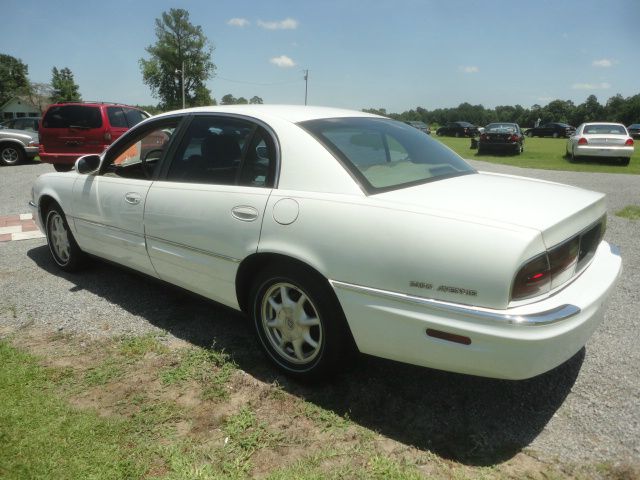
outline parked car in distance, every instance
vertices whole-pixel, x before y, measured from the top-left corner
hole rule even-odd
[[[502,122],[498,123],[492,123],[485,126],[484,132],[480,134],[478,145],[478,155],[491,151],[496,151],[505,153],[520,154],[524,149],[524,137],[518,124],[514,123],[509,123]]]
[[[39,132],[40,136],[40,158],[42,162],[51,163],[57,171],[69,171],[80,156],[91,154],[98,154],[130,128],[150,116],[149,114],[138,108],[121,104],[97,102],[83,102],[81,103],[59,103],[51,105],[44,114]]]
[[[405,121],[406,124],[412,126],[417,129],[425,133],[430,135],[431,133],[430,127],[425,123],[421,121]]]
[[[469,122],[461,121],[457,121],[448,123],[444,126],[441,127],[436,130],[436,135],[441,136],[469,137],[473,137],[478,135],[479,131],[477,127]]]
[[[625,166],[629,165],[631,157],[634,151],[634,141],[623,124],[602,122],[582,123],[568,140],[566,146],[566,152],[571,161],[574,162],[580,157],[594,157],[602,159],[607,158],[616,159],[621,165]]]
[[[38,134],[34,132],[30,132],[25,130],[17,130],[4,128],[0,130],[0,165],[8,166],[18,164],[27,160],[31,160],[38,155]]]
[[[529,129],[524,132],[526,136],[533,137],[551,137],[555,138],[564,137],[568,138],[577,130],[573,126],[563,123],[553,122]]]
[[[64,271],[78,270],[88,253],[121,264],[246,313],[266,357],[286,373],[299,378],[316,378],[344,368],[351,350],[418,365],[474,375],[514,379],[529,378],[560,365],[582,348],[603,318],[605,305],[622,268],[618,251],[603,240],[607,210],[603,194],[550,182],[479,172],[442,143],[401,122],[362,112],[316,107],[260,105],[235,105],[189,109],[157,115],[136,125],[102,153],[80,157],[73,172],[43,174],[33,182],[31,209],[47,238],[52,261]],[[141,153],[148,138],[165,138],[156,149]]]
[[[629,134],[632,138],[640,138],[640,124],[632,124],[627,127],[627,130]]]
[[[37,132],[39,128],[39,123],[42,117],[17,117],[0,123],[0,128],[4,128],[22,130]]]

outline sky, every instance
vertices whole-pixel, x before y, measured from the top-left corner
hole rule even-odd
[[[206,83],[216,100],[227,94],[248,99],[256,95],[271,104],[304,104],[305,89],[304,70],[308,70],[308,104],[354,109],[381,108],[397,113],[420,106],[427,109],[454,107],[463,102],[492,108],[498,105],[545,105],[554,99],[571,100],[578,105],[593,93],[601,103],[618,93],[626,97],[640,93],[640,0],[537,0],[533,1],[473,0],[315,0],[194,0],[190,1],[138,0],[99,2],[92,0],[0,0],[3,27],[0,31],[0,53],[15,56],[28,65],[30,81],[50,83],[52,67],[71,68],[83,99],[146,105],[159,103],[142,80],[138,59],[149,57],[144,48],[155,43],[154,21],[171,8],[186,8],[192,24],[200,25],[214,48],[212,60],[217,67],[214,77]]]

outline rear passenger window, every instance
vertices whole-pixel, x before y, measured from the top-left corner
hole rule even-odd
[[[125,107],[123,110],[126,117],[129,128],[133,127],[150,116],[144,112],[140,110]]]
[[[43,127],[48,128],[81,128],[90,129],[99,128],[103,125],[99,107],[79,105],[62,105],[52,107],[48,110],[43,120]]]
[[[123,109],[120,107],[108,107],[107,112],[109,120],[111,127],[128,128],[127,120],[124,113]]]

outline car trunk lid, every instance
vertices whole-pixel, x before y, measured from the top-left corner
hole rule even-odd
[[[541,233],[547,248],[558,244],[597,221],[606,212],[605,195],[571,186],[520,177],[482,172],[428,183],[413,187],[387,192],[374,196],[383,203],[403,204],[407,209],[416,209],[422,213],[459,219],[465,221],[485,223],[504,228],[522,228],[533,229]]]

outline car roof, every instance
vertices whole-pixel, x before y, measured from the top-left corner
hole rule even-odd
[[[623,124],[614,122],[586,122],[582,125],[586,126],[593,125],[609,125],[624,126]]]
[[[330,118],[362,117],[377,118],[387,118],[381,116],[358,111],[327,107],[315,106],[283,105],[224,105],[222,106],[196,107],[183,110],[178,110],[157,115],[153,118],[157,119],[161,117],[181,113],[224,113],[248,116],[260,119],[267,120],[270,118],[276,118],[290,122],[295,123],[311,120]]]

